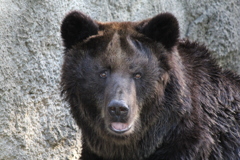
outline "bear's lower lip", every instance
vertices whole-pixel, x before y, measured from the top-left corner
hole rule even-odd
[[[110,124],[110,129],[115,132],[118,133],[123,133],[131,129],[131,125],[124,123],[116,122],[114,122]]]

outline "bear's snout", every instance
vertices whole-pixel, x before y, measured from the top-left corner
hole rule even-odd
[[[124,100],[111,100],[107,107],[107,111],[109,115],[110,119],[110,122],[109,129],[119,134],[120,133],[124,133],[131,129],[132,126],[129,124],[128,120],[130,112],[130,109]]]
[[[129,111],[129,107],[128,106],[124,101],[120,100],[112,100],[107,107],[108,112],[111,117],[112,121],[117,122],[122,122],[126,121],[126,119],[128,115]]]

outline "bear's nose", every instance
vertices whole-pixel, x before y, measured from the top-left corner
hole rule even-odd
[[[112,100],[107,107],[109,114],[113,117],[118,119],[121,118],[119,119],[124,119],[128,114],[129,110],[128,106],[123,101],[119,100]]]

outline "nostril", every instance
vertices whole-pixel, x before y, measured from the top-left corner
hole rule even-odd
[[[116,110],[116,107],[109,107],[108,109],[110,113],[115,114]]]
[[[128,112],[128,108],[123,106],[120,106],[119,109],[119,111],[123,113]]]

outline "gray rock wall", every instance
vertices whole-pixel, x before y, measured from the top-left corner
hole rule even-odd
[[[62,20],[66,13],[72,10],[80,10],[94,18],[100,21],[134,21],[148,18],[161,12],[172,12],[179,20],[181,28],[181,36],[200,41],[208,46],[219,60],[221,65],[225,67],[230,68],[240,73],[240,55],[239,51],[240,47],[240,0],[230,0],[226,1],[218,0],[199,1],[195,0],[188,1],[184,0],[123,0],[119,1],[111,0],[70,0],[66,1],[60,0],[43,1],[37,0],[20,0],[16,1],[6,0],[0,0],[0,107],[0,160],[31,159],[72,159],[70,160],[78,159],[81,149],[80,131],[71,117],[67,105],[61,100],[59,86],[63,49],[60,34],[60,25]]]

